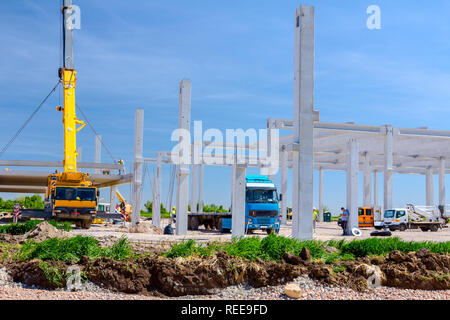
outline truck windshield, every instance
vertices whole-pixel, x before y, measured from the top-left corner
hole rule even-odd
[[[276,190],[265,189],[248,189],[246,193],[246,201],[249,203],[274,203],[278,202],[277,194]]]
[[[64,187],[57,187],[56,190],[55,200],[69,200],[90,201],[95,201],[96,199],[96,189],[94,188],[84,188]]]
[[[395,210],[386,210],[384,216],[386,218],[393,218],[395,215]]]

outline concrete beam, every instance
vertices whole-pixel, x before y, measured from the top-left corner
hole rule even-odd
[[[41,167],[56,168],[60,168],[64,167],[62,162],[54,161],[38,161],[16,160],[0,160],[0,166],[9,167]],[[89,169],[98,169],[123,170],[124,166],[120,164],[100,163],[79,162],[77,165],[78,168]]]

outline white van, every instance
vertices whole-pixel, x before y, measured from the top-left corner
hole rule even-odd
[[[408,212],[406,208],[396,208],[394,209],[390,209],[385,211],[381,228],[385,226],[391,231],[400,230],[400,231],[404,231],[408,229]]]

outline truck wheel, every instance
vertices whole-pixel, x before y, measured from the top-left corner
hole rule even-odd
[[[274,231],[273,229],[272,229],[266,229],[266,233],[269,235],[275,232]]]
[[[420,229],[424,232],[425,232],[429,231],[429,228],[427,227],[420,227]]]
[[[376,226],[375,229],[378,230],[382,230],[383,228],[384,227]]]
[[[81,227],[84,229],[90,229],[92,222],[92,220],[88,219],[86,220],[82,220],[81,223]]]
[[[438,226],[434,224],[435,225],[431,225],[430,227],[430,231],[432,232],[436,232],[440,229],[439,228]]]
[[[399,227],[399,230],[403,232],[404,230],[405,232],[407,228],[405,224],[401,224]]]

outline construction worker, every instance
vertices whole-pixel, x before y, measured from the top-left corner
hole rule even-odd
[[[315,207],[314,209],[313,207],[313,228],[315,233],[316,223],[317,220],[318,222],[318,212]]]
[[[341,226],[343,230],[343,235],[346,235],[346,230],[350,214],[348,210],[343,207],[341,208],[342,214],[340,219],[341,221]]]
[[[174,205],[172,208],[171,215],[173,221],[176,216],[176,209]]]
[[[119,159],[118,162],[118,164],[123,165],[124,165],[124,160],[123,159]],[[121,170],[119,170],[119,176],[121,174]]]

